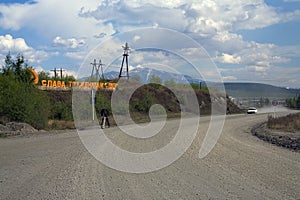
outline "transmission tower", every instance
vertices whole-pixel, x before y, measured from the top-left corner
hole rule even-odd
[[[122,62],[119,75],[119,80],[122,77],[127,77],[128,80],[129,78],[129,73],[128,62],[128,58],[130,49],[127,42],[126,41],[125,46],[122,46],[123,50],[124,50]],[[124,76],[122,72],[123,70],[124,64],[124,60],[126,63],[126,73]]]
[[[97,81],[102,79],[103,81],[104,79],[103,66],[106,65],[102,63],[101,59],[100,59],[98,64],[96,61],[96,60],[95,58],[93,63],[89,63],[93,66],[92,71],[90,78],[93,79],[94,77]],[[101,72],[101,77],[100,74],[100,70]]]

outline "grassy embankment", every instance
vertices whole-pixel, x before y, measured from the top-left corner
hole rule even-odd
[[[297,114],[290,114],[286,116],[280,117],[275,118],[270,116],[268,119],[267,126],[270,129],[281,130],[289,132],[293,132],[300,131],[300,113],[295,113]]]
[[[267,122],[259,125],[253,128],[252,130],[252,134],[265,141],[276,145],[297,151],[299,151],[300,149],[300,113],[295,113],[297,114],[290,114],[286,116],[281,117],[277,117],[275,118],[270,116]]]

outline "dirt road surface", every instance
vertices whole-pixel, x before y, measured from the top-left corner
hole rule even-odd
[[[205,117],[201,119],[199,132],[192,145],[182,157],[167,167],[155,172],[143,174],[134,174],[121,172],[107,167],[95,159],[84,147],[75,131],[57,134],[44,134],[36,136],[13,137],[0,139],[0,199],[300,199],[300,154],[265,142],[251,135],[250,130],[252,126],[267,119],[267,113],[257,115],[236,115],[228,116],[221,136],[213,150],[203,159],[198,159],[198,153],[208,125],[209,118]],[[166,144],[172,136],[172,130],[177,127],[178,120],[167,121],[168,126],[158,136],[137,144],[128,137],[121,133],[117,127],[106,129],[106,135],[122,148],[130,150],[137,147],[136,151],[148,151],[155,147],[160,147]]]

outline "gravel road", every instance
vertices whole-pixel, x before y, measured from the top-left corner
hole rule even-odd
[[[155,172],[143,174],[134,174],[121,172],[107,167],[95,159],[84,147],[75,131],[69,131],[65,133],[53,134],[47,133],[39,135],[6,138],[0,139],[0,199],[300,199],[300,154],[262,141],[251,135],[250,131],[252,126],[267,119],[267,113],[257,115],[237,115],[227,116],[224,128],[221,136],[213,150],[203,159],[198,158],[199,150],[209,123],[209,117],[201,117],[200,129],[192,145],[182,157],[167,167]],[[138,146],[130,137],[122,135],[117,127],[105,129],[105,134],[115,143],[124,149],[140,151],[148,151],[166,144],[172,136],[172,130],[178,128],[178,120],[169,120],[162,133],[147,140],[139,140]]]

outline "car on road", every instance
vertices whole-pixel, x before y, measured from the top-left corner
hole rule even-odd
[[[254,107],[250,107],[249,109],[248,107],[247,114],[256,114],[257,113],[257,109]]]

